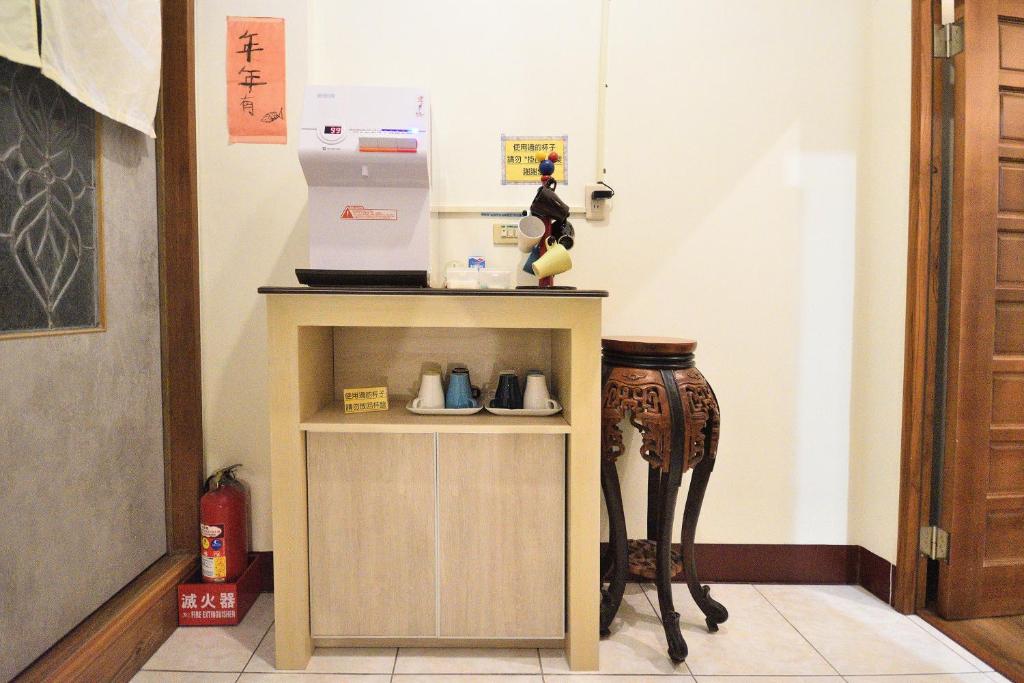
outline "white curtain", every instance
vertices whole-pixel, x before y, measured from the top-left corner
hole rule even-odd
[[[35,0],[0,0],[0,56],[13,61],[37,67],[41,65],[38,46]]]
[[[106,116],[155,138],[154,121],[159,91],[161,38],[160,0],[40,0],[42,73],[86,105]],[[10,0],[0,0],[1,6]]]

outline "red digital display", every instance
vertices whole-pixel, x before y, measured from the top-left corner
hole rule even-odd
[[[343,132],[343,126],[333,126],[329,125],[324,127],[324,135],[341,135]]]

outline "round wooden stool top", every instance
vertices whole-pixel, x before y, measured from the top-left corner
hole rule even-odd
[[[622,336],[624,337],[607,337],[602,339],[602,349],[613,353],[624,354],[632,354],[648,356],[675,356],[694,353],[697,346],[697,341],[688,339],[667,337]]]

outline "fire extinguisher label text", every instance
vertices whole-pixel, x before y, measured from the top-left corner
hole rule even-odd
[[[203,578],[223,581],[226,577],[226,552],[223,525],[213,525],[201,524],[201,568]]]
[[[201,535],[204,537],[214,538],[223,535],[223,525],[213,525],[201,524]]]

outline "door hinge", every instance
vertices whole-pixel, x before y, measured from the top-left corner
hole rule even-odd
[[[947,24],[933,26],[933,56],[936,58],[949,58],[963,51],[964,47],[964,34],[962,22],[955,22]]]
[[[919,534],[919,548],[921,553],[931,559],[936,560],[948,560],[949,552],[950,536],[948,532],[936,526],[930,526],[926,527],[921,527]]]

